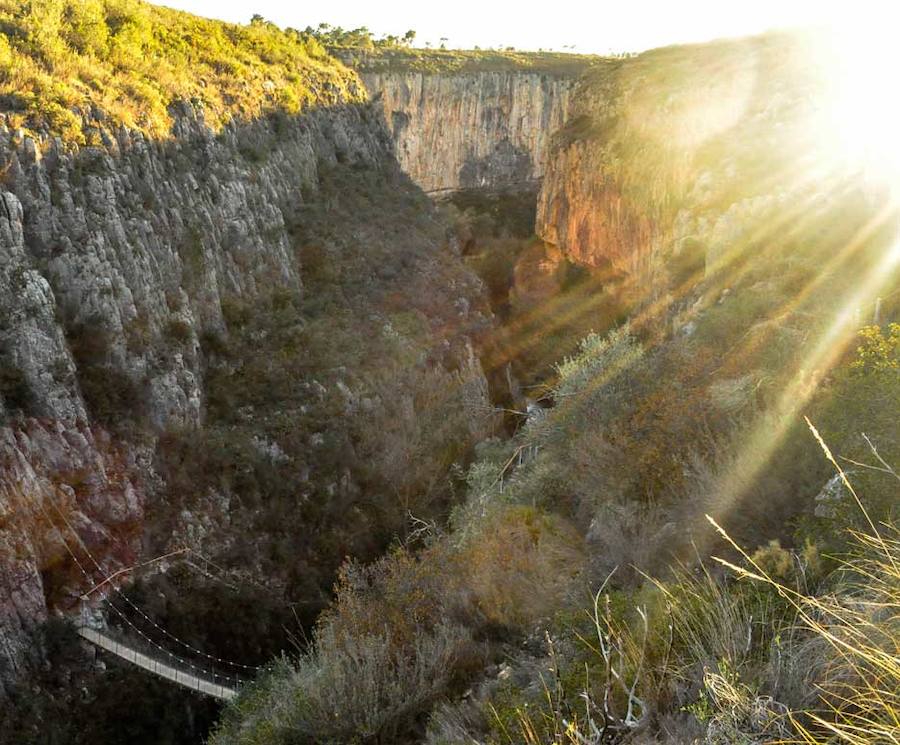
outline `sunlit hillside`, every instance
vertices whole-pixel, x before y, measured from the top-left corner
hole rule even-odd
[[[99,129],[121,126],[142,129],[155,136],[168,134],[172,121],[168,107],[175,101],[190,101],[201,107],[208,123],[215,127],[233,118],[251,118],[275,109],[295,113],[307,107],[360,99],[362,93],[355,76],[327,53],[315,39],[295,32],[286,32],[263,22],[242,26],[225,24],[131,0],[37,0],[25,3],[13,1],[0,4],[0,68],[0,89],[8,123],[80,143],[99,144]]]
[[[613,57],[412,48],[415,32],[375,42],[369,29],[282,30],[259,17],[239,27],[129,1],[0,3],[0,99],[4,113],[0,226],[0,591],[0,742],[285,745],[303,743],[425,743],[429,745],[852,745],[900,743],[900,111],[891,94],[894,52],[879,30],[776,32]]]
[[[579,74],[603,58],[597,56],[552,52],[518,52],[514,50],[477,50],[425,49],[387,46],[368,49],[338,46],[333,48],[333,52],[361,72],[403,72],[435,74],[469,73],[513,70],[551,75]]]
[[[557,136],[538,204],[537,233],[584,275],[531,305],[519,298],[499,343],[501,360],[544,359],[567,348],[578,329],[596,328],[557,365],[543,396],[550,409],[535,408],[512,439],[483,442],[466,476],[467,493],[446,530],[429,537],[425,550],[399,553],[338,588],[338,602],[318,625],[315,650],[276,670],[229,712],[215,743],[254,742],[310,731],[316,740],[410,736],[403,702],[425,712],[437,699],[463,690],[473,665],[501,665],[461,701],[432,710],[427,742],[660,742],[880,741],[896,737],[897,637],[889,616],[898,596],[893,576],[898,447],[896,413],[900,404],[897,219],[893,174],[840,149],[842,123],[827,76],[833,63],[813,36],[775,36],[653,51],[632,59],[600,61],[583,79],[569,123]],[[481,244],[480,255],[509,246],[472,213],[453,211]],[[843,483],[816,439],[821,435],[852,474]],[[504,645],[538,628],[549,634],[514,652]],[[353,665],[365,670],[379,696],[356,676],[346,677]],[[855,608],[855,592],[871,598],[871,611]],[[560,261],[546,247],[541,271]],[[624,313],[629,320],[611,332],[602,329]],[[866,588],[865,567],[884,578]],[[341,691],[337,699],[317,700],[321,689]]]

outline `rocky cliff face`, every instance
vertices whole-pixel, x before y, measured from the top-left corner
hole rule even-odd
[[[370,499],[389,469],[405,469],[410,489],[419,488],[400,459],[411,458],[423,480],[437,480],[445,463],[417,458],[414,443],[425,406],[441,405],[442,436],[462,444],[482,430],[487,393],[470,337],[487,324],[479,284],[442,245],[443,229],[397,168],[378,110],[346,104],[296,117],[277,115],[211,132],[196,109],[178,105],[171,139],[156,142],[130,130],[103,131],[104,146],[71,150],[58,141],[35,142],[18,131],[0,128],[0,486],[0,695],[35,655],[28,635],[51,610],[70,610],[91,583],[150,549],[193,542],[212,552],[250,550],[249,566],[273,561],[258,523],[266,513],[266,489],[254,481],[255,504],[238,475],[207,484],[191,478],[178,486],[172,453],[209,477],[218,467],[197,460],[206,432],[226,433],[257,469],[282,469],[280,479],[297,503],[316,502],[345,519],[357,499]],[[337,317],[403,352],[385,363],[375,355],[358,365],[350,353],[324,354],[342,343],[337,324],[326,341],[312,331]],[[340,290],[320,321],[308,288],[306,263]],[[425,215],[399,241],[386,215],[406,212]],[[240,400],[231,411],[228,396],[248,393],[246,368],[256,371],[263,401]],[[289,410],[293,424],[267,427],[269,413]],[[334,186],[342,177],[367,186],[347,205],[353,189]],[[297,361],[273,371],[268,364],[288,349]],[[361,534],[373,525],[358,513],[350,521]],[[256,547],[240,546],[246,530],[257,530]],[[337,546],[338,560],[356,544],[348,538]],[[378,200],[388,192],[397,203],[381,211]],[[323,455],[323,444],[340,449],[342,456]],[[374,214],[360,218],[363,201]]]
[[[534,188],[545,173],[551,136],[564,123],[577,76],[512,70],[436,74],[411,71],[385,72],[362,72],[361,76],[370,93],[382,106],[396,145],[397,156],[402,167],[421,188],[428,192],[474,188]]]
[[[785,205],[807,203],[819,208],[836,198],[818,185],[799,177],[807,161],[823,157],[809,133],[821,132],[821,84],[803,39],[786,35],[770,35],[752,39],[651,51],[632,59],[603,62],[586,75],[574,98],[571,116],[552,147],[538,204],[537,233],[569,259],[642,296],[687,279],[695,272],[706,273],[730,251],[744,249],[760,226],[778,218]]]

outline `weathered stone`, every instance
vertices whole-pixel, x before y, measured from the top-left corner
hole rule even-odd
[[[324,173],[337,167],[399,174],[380,110],[371,106],[338,106],[301,115],[235,123],[214,135],[189,105],[178,106],[171,139],[153,142],[130,130],[111,133],[108,147],[70,150],[57,141],[35,143],[0,127],[0,170],[6,174],[0,195],[0,693],[38,660],[31,633],[53,611],[72,612],[87,586],[139,557],[154,499],[165,487],[153,466],[154,437],[165,430],[203,427],[208,362],[199,341],[213,334],[228,343],[228,303],[249,305],[278,291],[302,298],[302,266],[288,226],[296,226],[305,204],[316,200]],[[172,541],[225,550],[244,527],[230,524],[230,494],[199,494],[172,527]],[[88,384],[101,393],[119,386],[132,389],[142,418],[140,438],[109,436],[85,394]],[[412,245],[397,255],[398,275],[424,298],[444,280],[438,245]],[[460,384],[450,405],[484,407],[483,374],[465,335],[466,319],[453,323]],[[354,385],[311,384],[319,395],[343,394],[350,412],[361,406]],[[474,276],[463,288],[448,287],[447,296],[462,298],[453,313],[468,313],[472,304],[463,295],[480,291]],[[278,442],[257,438],[259,451],[277,462],[286,457]],[[352,497],[358,487],[343,476],[336,482],[335,496]],[[308,433],[311,447],[326,442],[323,433]],[[386,416],[371,396],[372,416]],[[435,275],[409,279],[409,269]],[[87,547],[100,565],[94,565],[80,547]],[[257,414],[249,409],[244,419],[253,423]],[[78,555],[87,577],[68,552]]]
[[[523,188],[534,185],[545,173],[551,136],[564,122],[577,78],[512,70],[504,72],[481,72],[442,74],[411,72],[363,72],[361,76],[369,92],[383,108],[394,138],[398,160],[406,172],[426,191],[432,192],[470,188]]]

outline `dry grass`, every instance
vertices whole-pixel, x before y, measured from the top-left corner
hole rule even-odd
[[[818,687],[818,706],[790,712],[789,717],[798,736],[790,741],[814,745],[837,742],[859,745],[875,743],[900,743],[900,531],[890,525],[876,525],[841,467],[813,427],[814,433],[870,526],[867,532],[852,531],[857,556],[842,561],[840,572],[846,579],[838,592],[818,597],[792,589],[774,577],[764,566],[735,543],[716,525],[720,532],[743,557],[748,566],[739,566],[724,560],[718,560],[741,576],[771,587],[796,611],[799,625],[821,644],[831,660]],[[891,466],[882,462],[888,474],[900,480]]]
[[[443,624],[428,632],[420,633],[408,649],[398,650],[388,633],[339,639],[325,626],[317,635],[315,646],[292,663],[282,661],[241,695],[225,712],[222,722],[210,739],[211,745],[273,745],[280,743],[317,742],[397,741],[412,719],[446,692],[457,672],[460,659],[469,654],[472,642],[468,632],[458,626]]]
[[[560,518],[542,513],[530,507],[511,507],[486,517],[481,530],[461,548],[460,564],[466,569],[462,585],[470,591],[475,613],[490,624],[513,629],[528,629],[536,620],[550,615],[561,606],[574,578],[584,565],[582,540],[573,527]]]
[[[637,613],[610,612],[615,594],[600,591],[593,602],[591,638],[581,638],[590,651],[579,682],[572,680],[571,660],[556,659],[551,645],[550,675],[541,674],[544,694],[541,706],[517,706],[512,719],[495,712],[497,740],[510,743],[591,745],[610,742],[692,742],[713,745],[780,743],[870,745],[900,743],[900,531],[890,524],[876,524],[821,438],[820,443],[865,517],[868,531],[853,531],[851,551],[827,581],[819,582],[819,558],[811,544],[794,554],[772,543],[750,554],[710,517],[715,530],[743,561],[716,559],[737,578],[727,582],[710,571],[679,570],[670,582],[653,582],[657,600],[649,602],[646,590],[627,599]],[[879,470],[900,482],[896,470],[879,458]]]

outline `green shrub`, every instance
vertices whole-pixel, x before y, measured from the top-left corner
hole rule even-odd
[[[856,357],[851,364],[851,370],[859,376],[887,374],[893,377],[900,368],[900,323],[890,323],[886,329],[887,333],[879,326],[868,326],[859,331],[860,344],[856,351]]]
[[[104,57],[108,52],[110,37],[110,28],[107,23],[106,10],[103,3],[99,0],[85,0],[83,2],[66,5],[63,11],[63,19],[61,33],[67,44],[81,54],[88,54],[100,58]]]
[[[77,367],[78,382],[88,410],[96,421],[117,432],[127,431],[133,424],[138,424],[143,421],[146,399],[145,392],[139,382],[126,372],[110,366]]]
[[[190,323],[182,319],[171,319],[166,326],[166,335],[172,341],[180,345],[184,345],[192,339],[193,329]]]
[[[397,652],[389,633],[337,639],[325,628],[317,634],[314,648],[293,662],[282,661],[265,676],[242,692],[226,709],[222,720],[210,740],[211,745],[275,745],[302,742],[396,741],[408,735],[418,717],[451,688],[459,661],[468,655],[472,642],[467,633],[457,626],[444,624],[417,636],[409,648]]]
[[[485,516],[476,532],[466,539],[460,550],[462,564],[465,568],[463,587],[472,594],[473,612],[491,627],[526,632],[540,619],[550,617],[563,603],[584,563],[582,539],[572,527],[559,517],[542,513],[530,507],[511,507]]]
[[[128,432],[145,424],[146,410],[146,398],[144,386],[129,373],[113,364],[111,348],[113,337],[100,319],[94,318],[67,329],[67,340],[75,363],[77,380],[89,413],[100,423],[118,433]]]
[[[601,387],[605,388],[613,386],[618,378],[627,375],[631,368],[640,358],[644,352],[626,327],[604,336],[594,333],[590,334],[581,341],[578,353],[560,363],[557,368],[559,381],[555,390],[555,397],[562,401],[574,396],[588,394]]]
[[[900,434],[897,429],[896,412],[900,406],[900,324],[892,323],[883,328],[868,326],[858,333],[858,346],[836,370],[830,396],[821,402],[819,410],[812,414],[825,439],[846,465],[852,470],[862,492],[866,494],[868,507],[875,520],[896,520],[898,515],[894,480],[886,469],[886,464],[893,466],[900,461]],[[858,510],[849,494],[838,485],[838,491],[843,491],[843,496],[815,530],[818,536],[840,537],[847,526],[865,529]]]
[[[133,0],[5,0],[0,3],[0,19],[5,31],[0,40],[0,56],[5,73],[0,78],[0,95],[20,100],[22,112],[12,112],[15,124],[61,136],[69,143],[86,144],[90,123],[81,117],[94,108],[106,114],[105,126],[123,125],[141,129],[157,137],[168,136],[172,121],[168,106],[177,101],[191,101],[203,109],[205,121],[216,130],[234,118],[256,117],[278,107],[292,114],[309,105],[359,99],[365,94],[356,76],[335,60],[323,54],[320,43],[295,33],[284,32],[271,24],[234,25],[211,20]]]

